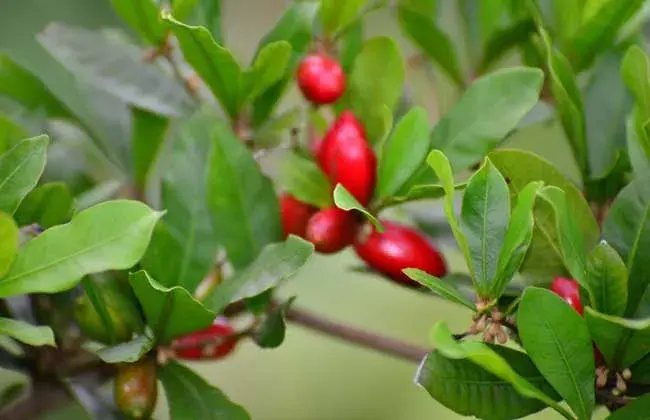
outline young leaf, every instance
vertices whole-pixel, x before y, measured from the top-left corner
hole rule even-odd
[[[362,11],[368,0],[321,0],[320,12],[320,16],[323,27],[326,34],[331,35],[335,33],[339,30],[346,27],[356,19]]]
[[[356,210],[364,214],[379,233],[383,233],[384,229],[380,221],[363,206],[356,199],[342,184],[337,184],[334,190],[333,196],[335,205],[339,208],[346,211]]]
[[[490,347],[480,342],[472,341],[457,342],[452,336],[448,326],[443,322],[438,322],[433,329],[433,337],[437,345],[437,351],[449,359],[470,361],[484,369],[491,374],[497,377],[511,386],[522,396],[531,399],[535,399],[554,409],[567,419],[575,419],[572,415],[555,401],[555,393],[538,374],[531,376],[532,367],[528,361],[524,361],[522,356],[509,355],[508,360],[520,359],[513,363],[522,369],[523,376],[517,371],[511,367],[506,359]],[[527,378],[535,378],[540,388],[530,382]],[[503,354],[510,352],[504,348],[499,352]],[[418,372],[422,371],[422,363]],[[552,397],[547,394],[552,394]]]
[[[432,351],[421,363],[415,379],[417,385],[423,388],[437,401],[460,415],[486,419],[512,419],[524,417],[547,408],[547,403],[520,395],[514,386],[467,359],[454,359],[445,357],[440,351]],[[542,377],[525,353],[499,346],[491,347],[501,357],[523,378],[555,400],[555,391]],[[502,403],[507,400],[507,404]]]
[[[44,326],[35,326],[15,319],[0,317],[0,336],[8,336],[26,344],[33,346],[44,346],[42,345],[56,346],[54,334],[50,327]]]
[[[234,119],[238,116],[243,79],[242,70],[232,53],[217,43],[207,29],[203,27],[186,25],[169,16],[164,16],[164,20],[169,24],[172,31],[178,39],[180,47],[186,60],[203,79],[229,116]]]
[[[222,392],[208,383],[200,376],[188,368],[172,360],[157,371],[165,391],[169,407],[169,417],[178,420],[191,420],[195,419],[214,420],[249,420],[250,416],[242,407],[234,403]]]
[[[454,286],[426,273],[421,270],[412,268],[408,268],[403,270],[406,275],[413,280],[426,287],[434,293],[447,300],[475,311],[476,309],[475,305],[458,291]]]
[[[177,337],[209,327],[216,318],[216,314],[205,307],[198,301],[185,289],[179,286],[168,288],[161,285],[149,276],[144,269],[130,275],[129,281],[143,309],[148,324],[151,328],[157,341],[161,343],[166,343]]]
[[[502,295],[505,289],[521,266],[527,253],[533,238],[534,224],[534,216],[533,211],[537,196],[543,185],[543,182],[532,182],[525,186],[521,192],[517,195],[517,203],[512,212],[505,237],[498,256],[497,271],[496,275],[490,289],[490,296],[498,297]]]
[[[32,190],[25,198],[16,211],[14,216],[17,223],[21,226],[37,223],[41,227],[46,229],[56,225],[66,223],[71,219],[75,209],[74,199],[66,184],[59,182],[50,182],[39,186]]]
[[[616,251],[604,240],[589,253],[586,263],[586,279],[593,294],[593,299],[592,304],[595,309],[607,315],[619,316],[623,316],[625,312],[628,298],[628,274],[624,263]]]
[[[119,363],[134,363],[139,360],[153,348],[155,343],[153,338],[146,334],[138,336],[132,340],[112,346],[99,346],[95,347],[88,345],[84,346],[85,349],[93,353],[106,363],[114,364]]]
[[[474,271],[474,278],[477,284],[477,293],[481,296],[486,296],[497,273],[499,255],[506,236],[510,215],[510,193],[505,180],[501,174],[487,158],[482,166],[470,179],[464,193],[461,214],[461,225],[467,241],[469,253]]]
[[[566,401],[580,419],[590,420],[595,404],[594,386],[595,374],[595,364],[591,355],[593,351],[590,334],[585,320],[558,296],[548,290],[531,287],[524,292],[517,314],[519,333],[524,347],[539,370],[549,382]]]
[[[312,161],[300,156],[295,153],[288,153],[284,158],[278,177],[279,182],[288,192],[302,201],[320,208],[330,207],[332,204],[332,191],[330,182],[320,168]]]
[[[213,130],[212,138],[214,142],[210,156],[207,184],[207,201],[215,236],[226,250],[228,258],[237,270],[246,266],[259,254],[265,245],[281,240],[280,212],[277,198],[271,181],[262,174],[259,166],[243,143],[223,124],[218,124]]]
[[[165,39],[165,29],[160,17],[160,12],[155,0],[111,0],[111,3],[116,13],[136,32],[145,40],[154,46],[161,46]]]
[[[135,107],[131,109],[132,115],[132,123],[131,146],[133,159],[134,179],[138,189],[145,190],[148,176],[156,158],[164,142],[169,122],[168,118]]]
[[[180,285],[193,292],[214,265],[218,248],[218,237],[214,234],[206,201],[206,197],[211,149],[213,142],[212,130],[217,122],[209,112],[200,112],[185,121],[173,139],[172,153],[163,176],[161,196],[162,206],[167,212],[162,221],[155,230],[149,247],[142,262],[143,268],[160,283],[168,287]]]
[[[241,104],[254,100],[272,86],[280,81],[284,76],[292,55],[292,45],[285,41],[278,41],[265,45],[259,52],[252,66],[243,75],[243,91],[240,97]]]
[[[206,304],[216,313],[220,313],[229,303],[243,299],[256,296],[280,284],[295,275],[299,268],[303,266],[310,258],[314,248],[312,244],[294,235],[290,235],[284,242],[267,245],[250,265],[232,278],[225,281],[216,288],[213,294],[206,299]]]
[[[18,252],[20,232],[18,227],[12,217],[3,212],[0,212],[0,279],[8,272],[12,265]]]
[[[646,394],[646,395],[641,396],[634,399],[621,408],[612,413],[607,419],[610,420],[642,419],[647,416],[650,411],[650,395]]]
[[[458,58],[456,54],[456,49],[449,36],[442,31],[436,24],[433,15],[424,14],[409,6],[398,7],[398,21],[402,30],[419,48],[428,58],[437,63],[446,74],[459,86],[463,86],[465,82]]]
[[[99,204],[75,215],[70,223],[53,227],[28,242],[21,250],[8,274],[0,282],[0,297],[6,297],[30,293],[54,293],[69,289],[79,282],[84,275],[109,270],[127,269],[137,263],[145,252],[153,229],[162,213],[154,211],[140,201],[116,200]]]
[[[603,237],[618,253],[625,262],[628,272],[627,286],[628,290],[627,294],[628,300],[625,315],[632,316],[636,313],[644,293],[650,284],[650,259],[646,257],[650,251],[650,192],[647,187],[650,180],[650,173],[632,181],[627,187],[622,190],[610,208],[603,229]]]
[[[408,179],[423,163],[429,148],[430,143],[428,135],[429,130],[426,110],[420,107],[414,107],[399,121],[388,139],[383,145],[378,167],[378,177],[376,189],[376,195],[381,199],[389,198],[397,193]]]
[[[253,338],[258,346],[262,348],[277,348],[282,344],[285,338],[286,328],[286,312],[292,304],[296,297],[292,297],[280,305],[270,311],[263,319],[261,323],[257,328],[253,336]]]
[[[27,139],[20,142],[0,156],[0,210],[11,215],[15,212],[21,202],[25,197],[36,185],[45,167],[46,155],[46,150],[49,140],[48,135],[43,135]]]

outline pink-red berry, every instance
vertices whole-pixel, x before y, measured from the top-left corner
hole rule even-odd
[[[335,60],[321,54],[314,54],[304,58],[299,65],[297,72],[297,79],[298,85],[303,95],[311,102],[318,105],[330,104],[335,102],[344,94],[346,87],[346,78],[343,70],[340,64]]]
[[[561,277],[555,277],[551,286],[551,291],[558,295],[577,311],[582,316],[584,311],[580,298],[579,285],[575,280]]]
[[[221,359],[233,352],[238,342],[238,338],[234,336],[235,331],[225,317],[218,317],[212,325],[205,329],[191,333],[176,340],[173,345],[176,349],[174,353],[177,358],[189,360],[212,360]]]
[[[298,199],[291,195],[285,193],[280,198],[281,217],[285,239],[289,234],[293,234],[304,238],[308,220],[318,209],[311,205],[298,200]]]
[[[335,253],[340,251],[352,243],[356,234],[357,228],[357,223],[354,214],[342,210],[337,208],[328,208],[319,211],[312,216],[308,221],[305,238],[315,246],[315,250],[320,253],[327,254]]]

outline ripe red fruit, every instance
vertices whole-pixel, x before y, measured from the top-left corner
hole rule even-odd
[[[285,238],[290,234],[293,234],[304,238],[308,220],[317,210],[317,208],[309,204],[300,201],[290,194],[283,194],[280,198],[281,215],[284,234]]]
[[[173,347],[176,347],[175,354],[177,358],[189,360],[214,360],[223,358],[231,353],[238,343],[238,339],[234,337],[235,331],[230,325],[226,317],[218,317],[210,327],[179,338],[174,342]],[[224,337],[222,341],[216,339],[220,337]]]
[[[307,225],[305,239],[313,243],[317,252],[325,254],[334,253],[340,251],[352,243],[356,234],[357,226],[354,214],[335,208],[329,208],[318,211],[310,218]]]
[[[334,123],[322,140],[318,150],[317,161],[334,186],[339,182],[363,205],[367,205],[371,198],[375,187],[377,162],[374,151],[367,141],[363,127],[351,111],[344,111]]]
[[[297,81],[300,89],[306,99],[317,105],[334,103],[342,96],[346,88],[346,78],[343,70],[340,64],[336,61],[323,55],[316,54],[305,57],[299,65],[297,72]]]
[[[570,305],[581,315],[583,315],[583,307],[581,303],[579,291],[579,284],[575,280],[567,278],[555,277],[551,286],[551,291],[558,295]]]
[[[368,224],[357,238],[354,245],[355,250],[359,257],[371,267],[398,282],[413,286],[420,286],[417,282],[412,280],[401,271],[406,268],[417,268],[439,278],[446,274],[446,264],[440,252],[421,234],[413,228],[388,221],[381,221],[386,231],[379,233]]]

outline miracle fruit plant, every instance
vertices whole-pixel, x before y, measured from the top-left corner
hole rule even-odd
[[[150,418],[161,382],[172,419],[249,419],[247,411],[180,361],[222,361],[247,338],[266,350],[282,345],[288,321],[417,364],[416,383],[443,405],[459,414],[486,419],[516,419],[550,408],[566,419],[590,419],[599,405],[614,419],[645,419],[650,408],[650,66],[642,31],[650,6],[642,0],[511,0],[438,2],[434,0],[331,0],[290,2],[282,16],[261,41],[251,63],[244,67],[226,46],[219,0],[110,0],[116,13],[129,25],[136,39],[119,30],[91,30],[53,23],[38,37],[41,44],[75,79],[75,84],[54,83],[49,75],[10,56],[0,56],[0,366],[29,376],[30,396],[14,401],[21,384],[2,396],[2,418],[28,419],[71,395],[95,418]],[[471,312],[464,331],[453,333],[443,321],[432,327],[433,351],[325,319],[280,296],[277,287],[296,274],[314,253],[336,253],[351,245],[369,274],[459,304]],[[577,177],[534,153],[503,146],[539,124],[556,123],[577,165]],[[424,200],[441,205],[466,267],[450,267],[425,232],[434,221],[417,215],[411,202]],[[418,105],[416,76],[423,72],[438,91],[452,85],[458,101],[442,114]],[[412,46],[400,46],[388,36],[365,37],[366,16],[378,10],[389,11]],[[298,107],[278,112],[286,90],[296,85],[305,99]],[[463,28],[457,40],[443,25],[442,11]],[[279,171],[266,166],[268,153],[281,150]],[[404,61],[399,49],[411,47],[420,51]],[[112,379],[111,399],[102,396],[102,385]],[[438,229],[432,239],[448,235]]]

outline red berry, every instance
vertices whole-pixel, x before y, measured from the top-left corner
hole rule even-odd
[[[555,277],[551,286],[551,291],[558,295],[570,305],[581,315],[583,315],[583,307],[581,303],[579,289],[579,284],[575,280],[567,278]]]
[[[149,419],[156,405],[157,397],[157,388],[156,366],[153,360],[149,358],[144,358],[134,363],[119,365],[114,381],[114,394],[115,404],[121,413],[132,419]]]
[[[304,58],[299,65],[297,72],[297,80],[300,90],[307,99],[317,105],[334,103],[342,96],[346,88],[346,78],[343,70],[341,66],[338,62],[323,55],[311,55]]]
[[[226,317],[218,317],[211,326],[203,330],[197,331],[177,339],[174,343],[173,347],[177,347],[175,354],[177,358],[189,360],[212,360],[224,358],[232,352],[238,342],[237,338],[232,337],[235,331],[230,325]],[[219,337],[223,337],[223,341],[215,340]]]
[[[283,194],[280,198],[280,203],[283,229],[285,238],[290,234],[293,234],[302,237],[304,237],[308,220],[317,210],[315,207],[300,201],[290,194]]]
[[[321,167],[334,186],[339,182],[363,205],[368,204],[374,191],[376,176],[376,157],[373,149],[368,143],[362,126],[351,111],[344,111],[323,138],[318,151],[317,159]]]
[[[368,224],[355,241],[355,250],[359,257],[371,267],[396,281],[413,286],[420,286],[401,271],[406,268],[417,268],[439,278],[446,274],[446,264],[440,252],[421,234],[416,230],[410,227],[387,221],[381,221],[386,231],[379,233]]]
[[[308,221],[305,238],[314,244],[316,251],[325,254],[334,253],[340,251],[353,242],[357,228],[356,220],[354,214],[335,208],[329,208],[318,211]]]

